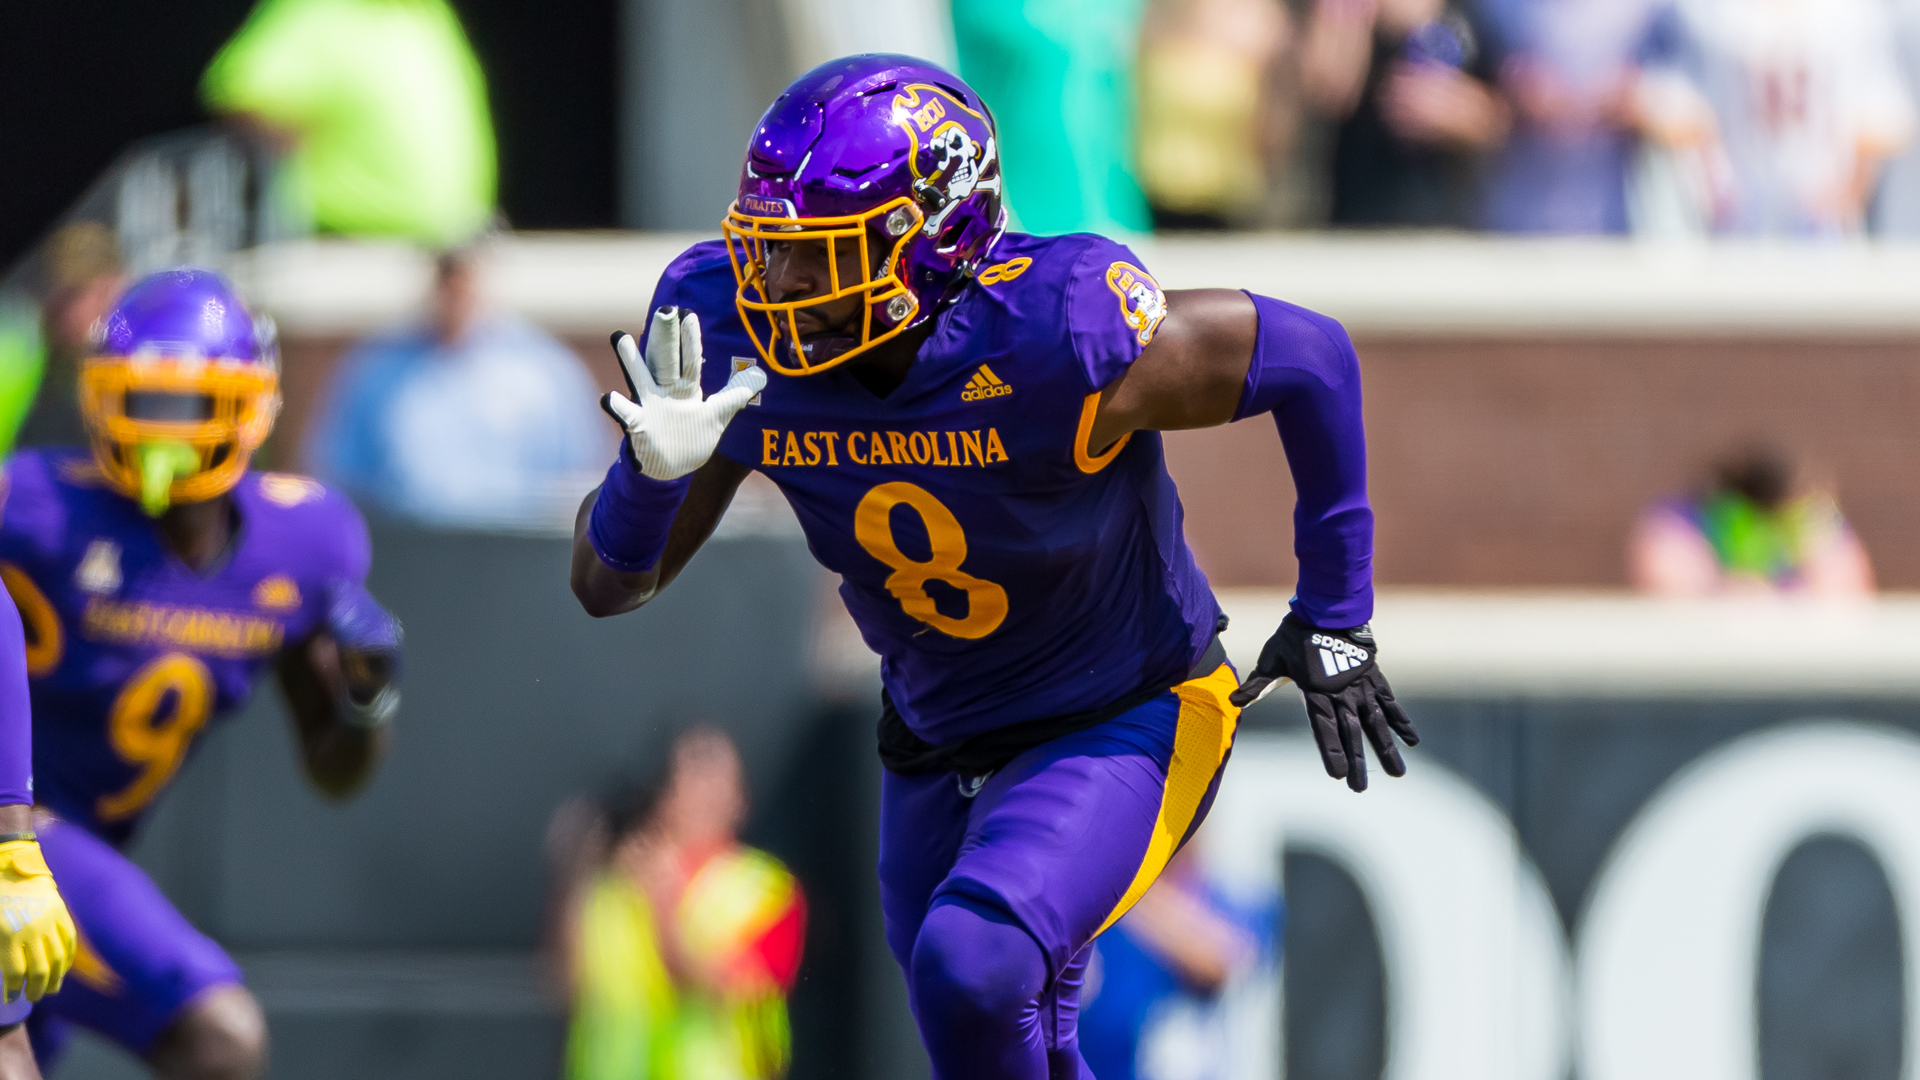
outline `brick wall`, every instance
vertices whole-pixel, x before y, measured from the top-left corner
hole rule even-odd
[[[1377,574],[1383,584],[1442,586],[1608,586],[1625,584],[1623,549],[1632,520],[1649,499],[1688,488],[1720,451],[1737,442],[1765,435],[1802,454],[1837,486],[1843,509],[1862,534],[1885,587],[1920,589],[1920,430],[1920,342],[1909,340],[1415,340],[1362,338],[1358,343],[1366,386],[1372,496],[1378,519]],[[1210,575],[1221,585],[1291,585],[1290,485],[1277,439],[1267,425],[1247,422],[1229,428],[1169,435],[1169,456],[1188,511],[1188,534]]]
[[[1836,485],[1844,509],[1865,540],[1885,587],[1920,589],[1920,473],[1920,341],[1840,339],[1430,340],[1361,337],[1374,502],[1379,521],[1377,571],[1382,584],[1440,586],[1611,586],[1625,584],[1622,550],[1634,515],[1652,498],[1685,490],[1721,450],[1756,436],[1769,436],[1802,453]],[[1215,584],[1288,586],[1293,581],[1290,522],[1292,493],[1279,443],[1269,425],[1253,420],[1232,427],[1168,435],[1169,459],[1187,507],[1187,533]],[[286,343],[286,409],[273,460],[286,465],[329,370],[346,343],[338,338],[299,338]],[[565,338],[608,389],[622,386],[610,349],[597,335]]]

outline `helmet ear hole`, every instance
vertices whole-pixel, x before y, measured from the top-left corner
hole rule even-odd
[[[959,218],[949,223],[941,232],[935,241],[935,249],[944,254],[956,254],[967,238],[971,222],[967,219]]]

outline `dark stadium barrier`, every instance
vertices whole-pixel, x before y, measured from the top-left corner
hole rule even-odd
[[[1913,1007],[1903,987],[1914,968],[1911,931],[1920,900],[1920,702],[1773,698],[1745,700],[1416,700],[1409,703],[1424,736],[1405,781],[1379,781],[1359,799],[1325,778],[1296,718],[1277,708],[1244,736],[1209,827],[1207,858],[1227,875],[1278,876],[1285,884],[1284,987],[1241,987],[1266,1014],[1236,1036],[1244,1077],[1283,1074],[1291,1080],[1360,1076],[1615,1080],[1633,1075],[1897,1077]]]

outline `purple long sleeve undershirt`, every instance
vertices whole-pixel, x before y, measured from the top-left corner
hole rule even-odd
[[[32,741],[31,712],[22,621],[11,598],[0,590],[0,806],[32,803]]]
[[[1291,304],[1250,293],[1260,319],[1257,341],[1235,421],[1266,411],[1274,415],[1297,493],[1294,527],[1299,574],[1292,610],[1314,626],[1345,629],[1368,622],[1372,614],[1373,515],[1367,498],[1366,453],[1358,359],[1350,339],[1337,321]]]

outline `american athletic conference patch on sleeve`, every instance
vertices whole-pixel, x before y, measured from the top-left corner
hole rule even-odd
[[[1106,283],[1119,299],[1123,319],[1134,332],[1137,343],[1143,347],[1150,343],[1167,312],[1165,295],[1153,277],[1138,267],[1124,261],[1115,261],[1110,264],[1105,276]]]

